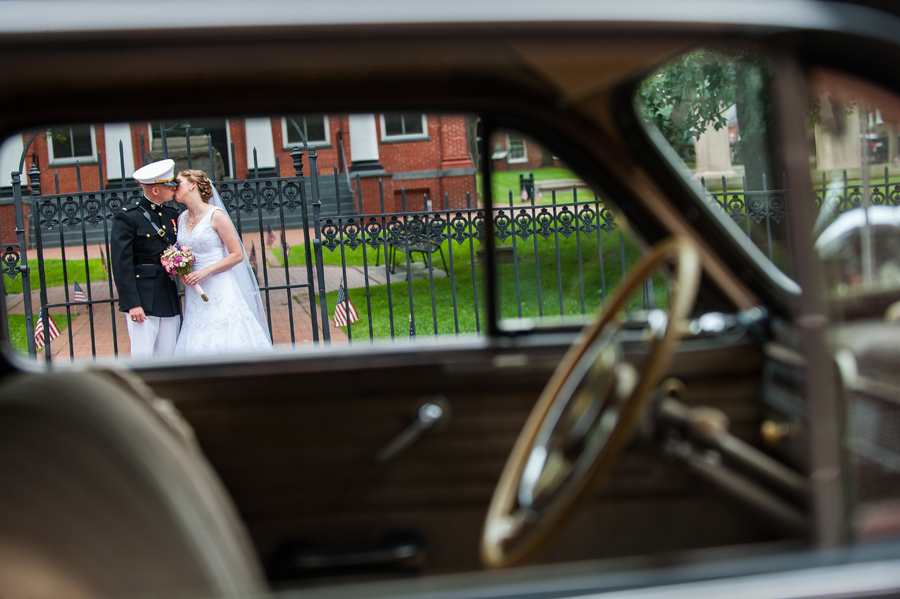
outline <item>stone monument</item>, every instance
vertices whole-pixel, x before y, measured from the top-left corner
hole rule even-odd
[[[190,168],[202,170],[214,181],[222,179],[225,173],[223,157],[217,149],[213,147],[213,164],[210,166],[210,157],[208,136],[204,134],[202,129],[190,129],[190,163],[188,159],[187,140],[184,134],[184,128],[167,129],[166,141],[167,157],[175,161],[175,173]],[[150,162],[164,159],[162,139],[158,137],[152,140],[150,150],[146,159]]]

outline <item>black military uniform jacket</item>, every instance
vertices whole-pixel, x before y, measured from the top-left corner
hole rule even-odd
[[[176,242],[178,213],[175,209],[165,206],[158,206],[143,196],[138,202],[126,205],[115,216],[112,227],[110,258],[119,298],[119,310],[125,312],[140,305],[146,314],[159,317],[172,317],[181,313],[177,287],[161,265],[160,256],[168,247]],[[141,207],[150,215],[151,223],[146,217]],[[163,231],[163,237],[158,234],[159,230]]]

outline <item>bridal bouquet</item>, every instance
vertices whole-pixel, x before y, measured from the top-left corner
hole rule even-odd
[[[161,257],[161,262],[166,271],[173,279],[177,276],[184,276],[188,274],[192,271],[195,260],[193,253],[190,248],[176,243],[165,250]],[[196,289],[201,295],[202,301],[208,301],[208,297],[203,291],[199,284],[195,284]]]

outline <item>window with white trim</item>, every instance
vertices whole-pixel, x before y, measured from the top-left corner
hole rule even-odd
[[[507,136],[507,146],[509,151],[507,159],[508,163],[516,163],[527,162],[528,159],[526,145],[524,137],[511,134]]]
[[[96,139],[93,125],[64,125],[51,127],[48,133],[48,144],[49,158],[51,162],[73,162],[79,160],[94,160],[96,155]]]
[[[394,112],[396,113],[385,113],[381,115],[381,134],[383,140],[422,139],[427,138],[427,124],[426,115],[421,113]]]
[[[330,138],[329,120],[327,114],[317,113],[297,114],[282,118],[282,130],[285,147],[292,147],[303,143],[302,139],[291,119],[301,128],[309,144],[320,145],[327,145],[331,143]]]

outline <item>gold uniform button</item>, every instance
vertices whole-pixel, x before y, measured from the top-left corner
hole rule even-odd
[[[140,278],[140,277],[139,273],[137,276],[136,274],[136,278]]]
[[[149,232],[148,234],[145,235],[149,238],[150,236]]]

